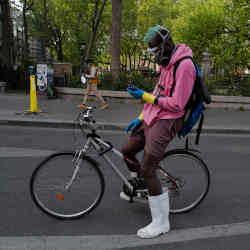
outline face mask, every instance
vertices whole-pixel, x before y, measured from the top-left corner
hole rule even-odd
[[[166,66],[168,65],[170,61],[172,56],[174,53],[176,49],[176,45],[174,48],[170,53],[167,53],[166,48],[163,47],[163,43],[159,45],[161,46],[150,48],[148,48],[147,51],[152,54],[155,58],[155,62],[159,65]]]
[[[157,54],[157,51],[161,48],[157,47],[152,47],[154,48],[148,48],[147,51],[148,52],[154,56],[158,55]]]
[[[147,51],[155,57],[155,61],[158,65],[167,66],[169,62],[171,57],[168,57],[163,54],[165,54],[164,52],[165,50],[163,46],[162,45],[164,44],[159,45],[161,46],[150,48],[148,48]]]

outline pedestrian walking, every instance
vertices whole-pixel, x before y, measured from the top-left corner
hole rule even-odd
[[[97,68],[92,59],[88,59],[87,61],[88,65],[88,74],[83,74],[86,79],[87,77],[87,86],[86,91],[83,98],[83,103],[77,106],[81,109],[86,109],[86,105],[88,100],[89,93],[92,91],[98,99],[102,104],[102,105],[100,108],[100,110],[104,110],[104,109],[108,108],[109,105],[106,103],[98,89],[98,72]]]
[[[171,95],[170,94],[171,87],[174,81],[174,64],[181,58],[188,56],[192,56],[192,50],[187,46],[183,44],[175,44],[168,30],[160,25],[158,25],[149,29],[143,40],[148,43],[148,52],[154,55],[156,63],[160,66],[160,76],[152,94],[146,92],[134,86],[129,86],[127,90],[134,98],[143,99],[146,103],[139,117],[132,121],[128,124],[127,131],[132,131],[128,139],[128,143],[123,147],[122,152],[128,167],[137,177],[141,186],[137,189],[145,189],[146,185],[149,194],[148,200],[152,218],[152,222],[148,225],[138,230],[137,235],[142,238],[152,238],[168,232],[170,230],[169,215],[169,198],[167,189],[163,191],[156,171],[158,165],[161,160],[168,145],[176,135],[183,128],[183,118],[185,111],[185,106],[191,95],[196,76],[195,68],[191,59],[183,60],[179,65],[176,74],[176,84]],[[135,169],[135,165],[130,162],[139,163],[136,158],[136,154],[144,149],[143,159],[141,164],[135,164],[138,166],[142,166]],[[123,191],[120,195],[122,199],[130,199]]]

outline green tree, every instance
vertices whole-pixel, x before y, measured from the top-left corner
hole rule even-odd
[[[111,69],[113,77],[113,79],[116,79],[118,74],[120,71],[120,37],[121,31],[120,26],[121,28],[122,6],[122,0],[112,0],[112,16],[111,35],[111,41],[110,45],[111,59]]]
[[[210,48],[216,38],[221,35],[224,31],[225,25],[225,16],[224,9],[226,0],[209,0],[205,1],[187,0],[181,0],[178,4],[179,9],[179,13],[178,17],[174,20],[173,29],[173,35],[176,41],[189,45],[193,50],[195,56],[198,61],[200,61],[203,53],[206,48]]]
[[[215,60],[217,64],[220,68],[224,68],[229,74],[230,72],[235,73],[240,70],[241,71],[249,65],[250,52],[249,45],[250,40],[249,25],[249,18],[250,6],[247,0],[243,0],[239,1],[234,1],[230,2],[225,5],[225,26],[223,31],[217,38],[215,42],[211,47],[211,50],[214,55]]]
[[[0,58],[2,62],[0,62],[4,65],[11,66],[13,63],[13,57],[14,59],[13,50],[13,29],[12,22],[10,14],[10,4],[9,0],[2,0],[0,4],[1,10],[2,10],[0,14],[1,24],[0,22],[1,28],[0,32],[2,32],[1,37],[2,38],[2,42],[0,50],[1,53]]]
[[[143,1],[139,1],[138,10],[138,18],[137,27],[138,31],[141,35],[142,39],[149,26],[150,27],[157,25],[157,24],[165,26],[168,30],[172,31],[173,23],[176,18],[177,18],[179,10],[178,9],[177,2],[179,1],[173,0],[141,0]]]
[[[87,50],[86,57],[90,56],[92,52],[98,28],[102,15],[103,10],[107,1],[108,0],[97,1],[99,0],[73,0],[75,1],[67,0],[63,1],[59,0],[46,0],[42,1],[37,1],[33,9],[33,13],[31,21],[33,25],[33,35],[46,40],[46,45],[56,52],[57,60],[62,61],[65,59],[64,50],[68,52],[67,46],[74,45],[73,53],[79,54],[80,41],[87,38]],[[45,8],[46,10],[46,19],[45,16]],[[72,58],[69,53],[67,55]],[[77,57],[79,60],[79,55]]]

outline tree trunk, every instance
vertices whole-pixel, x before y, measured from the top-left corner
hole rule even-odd
[[[24,35],[24,46],[23,61],[26,62],[29,56],[29,52],[28,35],[28,30],[26,14],[27,4],[27,0],[24,0],[23,9],[23,19]]]
[[[23,7],[23,18],[24,36],[24,46],[22,62],[23,61],[24,74],[25,90],[27,93],[28,87],[27,89],[28,79],[28,72],[29,56],[29,52],[28,35],[28,28],[26,15],[27,7],[27,0],[24,0]]]
[[[60,39],[57,44],[57,59],[59,62],[63,62],[64,61],[64,57],[62,45],[62,41]]]
[[[47,23],[47,0],[43,0],[43,18],[42,27],[43,33],[41,37],[41,56],[42,61],[46,63],[47,56],[46,55],[46,35],[47,31],[46,33],[47,28],[46,28],[48,24]]]
[[[114,89],[115,85],[115,80],[117,77],[120,71],[120,31],[121,21],[122,15],[121,17],[122,11],[122,0],[112,0],[112,18],[111,37],[111,45],[110,49],[111,53],[111,70],[113,78],[112,88]]]
[[[1,51],[1,58],[2,64],[9,67],[13,64],[14,60],[14,54],[13,47],[14,49],[13,36],[13,28],[12,21],[10,15],[10,5],[9,0],[5,0],[1,1],[2,12],[2,16],[0,17],[2,21],[3,36],[1,37],[3,38]]]
[[[96,38],[98,27],[101,20],[103,11],[106,4],[107,0],[103,0],[101,7],[98,10],[98,1],[96,1],[95,10],[95,15],[93,16],[92,29],[92,30],[87,51],[86,56],[87,59],[91,56],[93,47],[94,47],[94,43]]]

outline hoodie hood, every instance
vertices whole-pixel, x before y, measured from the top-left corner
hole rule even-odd
[[[179,60],[181,58],[186,57],[184,56],[189,56],[193,57],[192,49],[187,46],[183,44],[179,44],[175,46],[177,47],[177,48],[170,61],[167,67],[167,68],[170,67],[175,64],[175,62]]]

